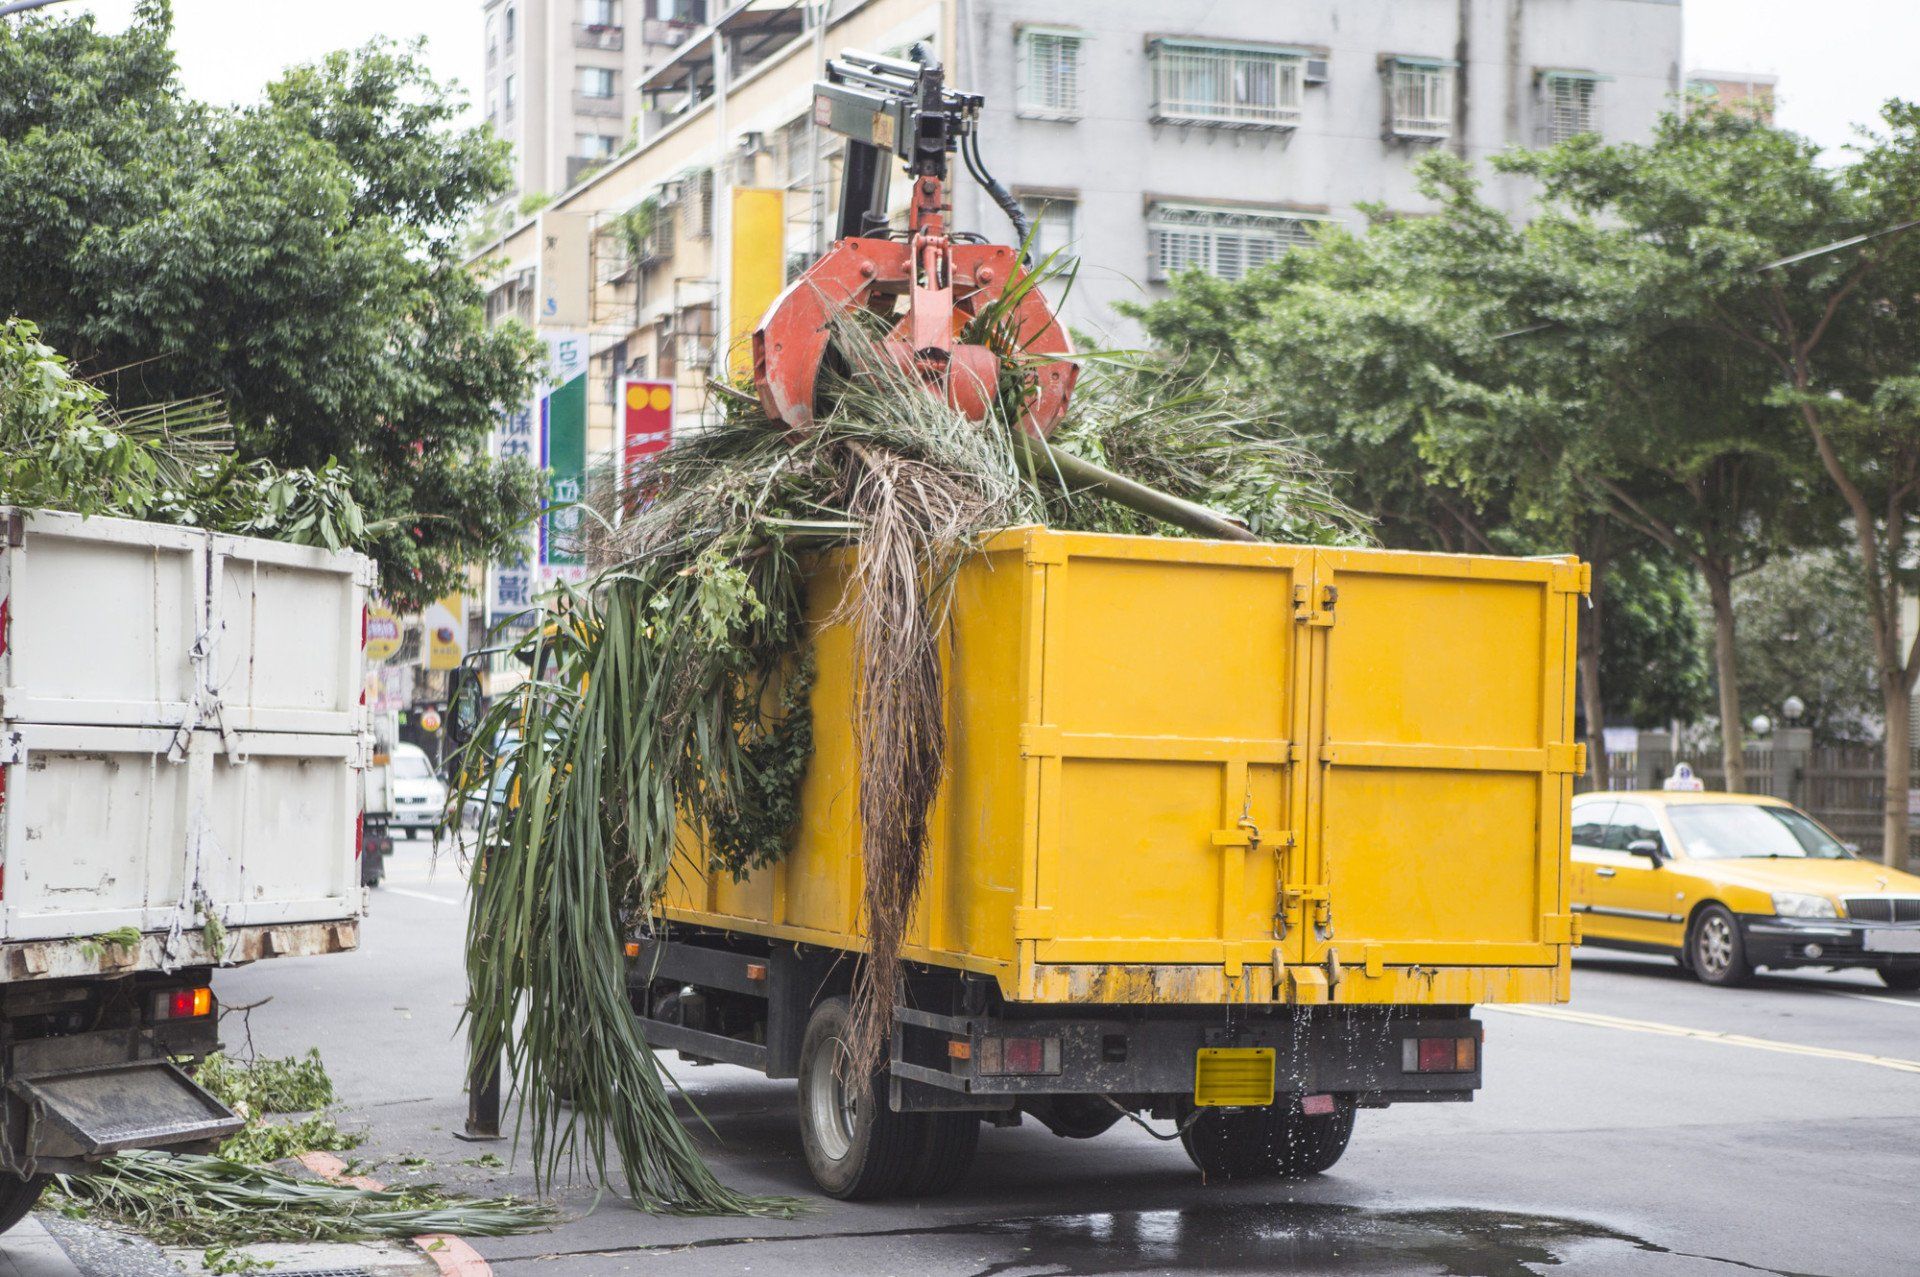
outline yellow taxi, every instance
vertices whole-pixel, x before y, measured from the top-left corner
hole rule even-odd
[[[1817,821],[1784,801],[1758,795],[1676,791],[1628,791],[1579,794],[1572,803],[1573,906],[1585,945],[1670,954],[1705,984],[1730,985],[1745,981],[1757,967],[1871,967],[1894,990],[1920,990],[1920,877],[1857,857]]]

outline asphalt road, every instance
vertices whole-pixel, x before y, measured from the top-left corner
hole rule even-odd
[[[712,1126],[711,1156],[725,1180],[747,1191],[812,1196],[819,1206],[794,1221],[652,1218],[579,1184],[558,1193],[569,1220],[549,1234],[474,1243],[501,1275],[795,1273],[994,1277],[1099,1273],[1608,1274],[1760,1273],[1911,1277],[1920,1260],[1920,996],[1891,994],[1866,975],[1776,976],[1732,992],[1695,985],[1668,961],[1581,954],[1569,1007],[1486,1010],[1485,1089],[1475,1102],[1361,1113],[1350,1152],[1329,1174],[1306,1182],[1205,1187],[1181,1150],[1125,1124],[1092,1141],[1063,1141],[1036,1125],[984,1132],[976,1168],[954,1195],[932,1202],[842,1204],[815,1197],[799,1154],[793,1087],[726,1066],[675,1068]],[[224,1036],[277,1055],[318,1046],[387,1180],[417,1176],[485,1192],[532,1191],[525,1157],[497,1170],[481,1164],[487,1147],[462,1143],[462,884],[452,864],[432,865],[424,843],[402,843],[373,902],[355,955],[267,962],[219,977],[226,1004],[261,1003]]]

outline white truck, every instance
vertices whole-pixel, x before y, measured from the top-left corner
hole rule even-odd
[[[241,1120],[196,1086],[175,1063],[217,1050],[219,1004],[210,986],[214,969],[270,957],[353,950],[363,905],[357,828],[369,745],[362,702],[364,606],[374,566],[363,556],[156,524],[0,507],[0,1115],[0,1227],[10,1227],[32,1207],[48,1173],[72,1171],[126,1148],[199,1148],[238,1129]]]

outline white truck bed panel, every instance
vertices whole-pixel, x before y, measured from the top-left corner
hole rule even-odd
[[[213,614],[218,634],[214,673],[227,723],[234,728],[279,731],[352,731],[361,729],[361,631],[366,579],[340,570],[340,556],[318,549],[226,536],[211,537]]]
[[[369,740],[363,729],[361,614],[373,570],[365,557],[119,520],[0,510],[0,608],[0,885],[0,941],[11,944],[80,939],[130,926],[175,937],[216,916],[228,929],[345,921],[359,916],[361,897],[356,834]]]
[[[0,555],[0,596],[7,599],[7,641],[0,657],[0,717],[25,721],[131,725],[180,722],[197,681],[191,654],[205,610],[206,535],[191,530],[117,519],[82,519],[76,515],[35,513],[27,517],[25,542]]]

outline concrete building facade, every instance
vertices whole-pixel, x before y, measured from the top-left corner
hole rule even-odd
[[[739,0],[689,35],[635,82],[638,144],[478,254],[507,264],[493,280],[492,313],[589,331],[596,385],[597,447],[610,444],[614,379],[623,372],[678,382],[681,421],[696,420],[706,380],[754,318],[730,314],[730,262],[737,251],[782,253],[789,279],[826,247],[838,189],[838,141],[811,125],[811,87],[828,57],[846,47],[896,53],[927,39],[949,66],[951,85],[986,95],[980,147],[989,168],[1040,220],[1040,248],[1063,247],[1082,264],[1064,313],[1071,326],[1123,342],[1133,335],[1113,305],[1160,294],[1167,278],[1191,267],[1235,278],[1306,242],[1327,222],[1361,225],[1364,203],[1411,215],[1427,211],[1410,169],[1419,155],[1443,147],[1476,163],[1512,145],[1542,145],[1588,131],[1613,139],[1642,138],[1681,90],[1679,0],[912,0]],[[782,191],[786,220],[777,244],[735,242],[733,216],[737,191]],[[1007,219],[964,174],[954,180],[955,225],[1001,240],[1013,236]],[[1491,200],[1521,214],[1531,194],[1526,183],[1483,170]]]
[[[555,194],[575,185],[585,173],[609,163],[632,141],[636,97],[632,89],[648,69],[664,60],[706,21],[708,0],[483,0],[484,64],[482,105],[487,121],[515,146],[515,185],[507,203],[538,193]]]

